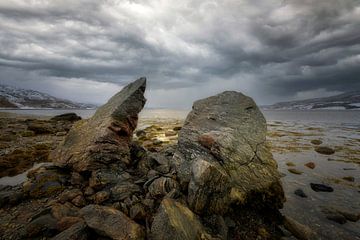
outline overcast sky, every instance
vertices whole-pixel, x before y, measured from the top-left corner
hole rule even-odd
[[[251,96],[260,104],[270,104],[278,101],[327,96],[360,88],[360,0],[203,0],[134,0],[130,1],[122,0],[0,0],[0,83],[42,91],[60,97],[82,102],[102,103],[129,82],[143,76],[148,78],[147,107],[189,108],[194,100],[227,90],[237,90]]]

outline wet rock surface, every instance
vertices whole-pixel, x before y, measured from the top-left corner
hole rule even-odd
[[[54,120],[44,119],[22,118],[0,118],[0,169],[1,167],[0,177],[17,175],[24,172],[35,164],[38,163],[51,161],[48,157],[51,151],[56,148],[60,141],[62,140],[73,124],[74,120],[70,121],[63,119]],[[76,115],[72,117],[75,118]]]
[[[277,208],[281,207],[284,200],[281,186],[279,182],[280,177],[277,171],[277,166],[269,150],[265,145],[266,131],[266,124],[265,119],[252,99],[240,93],[234,92],[225,92],[218,95],[195,102],[179,134],[177,149],[172,160],[182,187],[188,190],[188,200],[191,209],[197,213],[204,213],[223,214],[231,204],[244,204],[254,195],[261,193],[269,204]],[[261,181],[256,180],[261,176]]]

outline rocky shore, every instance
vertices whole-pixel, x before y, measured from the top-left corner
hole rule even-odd
[[[130,84],[110,99],[108,103],[99,108],[92,118],[83,120],[72,114],[64,115],[51,119],[25,119],[1,118],[2,145],[1,152],[2,175],[7,176],[16,175],[30,168],[35,162],[51,162],[27,173],[28,180],[21,185],[0,187],[0,239],[6,239],[295,239],[321,239],[312,228],[297,222],[283,207],[285,200],[281,177],[266,138],[267,128],[265,119],[252,99],[237,92],[226,92],[195,102],[184,123],[177,121],[162,125],[154,123],[138,129],[138,115],[145,103],[146,78],[141,78]],[[325,206],[323,212],[336,221],[358,221],[358,215]],[[271,144],[276,156],[290,147],[292,140],[288,141],[289,146]],[[287,161],[290,174],[302,176],[303,170]],[[323,148],[319,140],[308,144],[317,147],[318,154],[327,154],[331,151]],[[310,193],[298,188],[295,195],[304,199]],[[284,131],[271,131],[267,138],[279,137]],[[317,162],[304,166],[310,171],[317,167]],[[323,191],[327,186],[310,185]],[[302,148],[300,143],[295,145]]]

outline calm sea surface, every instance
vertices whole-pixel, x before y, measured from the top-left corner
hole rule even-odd
[[[360,111],[334,110],[262,110],[267,121],[294,121],[299,122],[322,123],[328,123],[360,126]],[[185,119],[189,111],[187,110],[158,109],[144,109],[140,114],[140,118],[163,119]],[[84,118],[89,118],[94,114],[96,110],[57,110],[38,110],[34,109],[28,110],[0,110],[0,112],[8,112],[20,114],[30,115],[53,116],[69,112],[74,112]]]

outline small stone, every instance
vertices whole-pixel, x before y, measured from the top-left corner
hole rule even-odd
[[[331,155],[335,153],[335,150],[329,147],[323,146],[319,146],[315,148],[315,151],[321,154],[327,155]]]
[[[311,169],[314,169],[316,165],[315,164],[314,162],[309,162],[305,164],[305,166]]]
[[[94,189],[88,186],[88,187],[85,188],[84,194],[85,196],[89,196],[94,194]]]
[[[53,216],[58,220],[62,219],[64,217],[70,216],[74,217],[78,216],[78,211],[79,209],[69,202],[64,203],[66,204],[61,204],[57,203],[52,205],[51,212],[52,216]]]
[[[64,114],[58,115],[51,118],[50,120],[55,121],[68,121],[73,122],[81,120],[81,117],[79,116],[75,113],[66,113]]]
[[[311,188],[316,192],[332,192],[335,190],[331,187],[323,184],[320,184],[310,183]]]
[[[177,132],[173,131],[169,131],[165,132],[165,135],[166,137],[175,136],[177,135]]]
[[[157,198],[159,198],[163,197],[169,193],[174,189],[179,189],[179,184],[174,179],[166,177],[162,177],[155,179],[150,185],[148,189],[152,197]]]
[[[58,133],[57,131],[56,136],[63,136],[67,135],[67,132],[63,131],[59,132]]]
[[[106,191],[99,191],[101,192],[97,192],[94,197],[94,201],[96,204],[100,204],[104,202],[109,199],[110,195],[110,193]]]
[[[345,176],[347,177],[343,177],[342,179],[350,182],[354,182],[355,180],[355,178],[351,176]]]
[[[289,168],[288,170],[289,172],[294,174],[301,175],[303,172],[299,170],[293,168]]]
[[[340,214],[328,214],[326,217],[327,219],[335,222],[341,224],[345,224],[347,221],[345,217]]]
[[[286,165],[290,167],[293,167],[297,165],[292,162],[287,162]]]
[[[296,189],[294,192],[294,194],[298,196],[303,198],[307,198],[307,196],[303,191],[302,189]]]
[[[322,144],[322,141],[317,139],[313,139],[315,140],[311,140],[311,143],[314,145],[318,145]]]
[[[172,129],[175,131],[180,131],[182,127],[181,126],[177,126]]]
[[[144,220],[146,217],[146,212],[144,206],[140,203],[138,203],[134,205],[130,208],[130,218],[134,220]]]
[[[73,172],[71,173],[71,177],[70,181],[72,185],[76,185],[79,186],[83,184],[84,183],[84,179],[82,175],[76,172]]]
[[[80,195],[76,197],[71,201],[75,206],[79,207],[82,207],[86,205],[86,202],[83,196],[82,195]]]

